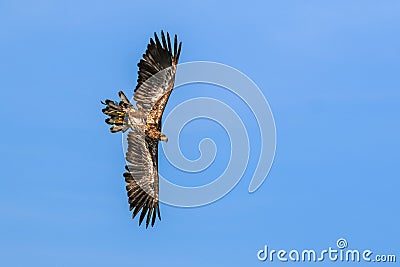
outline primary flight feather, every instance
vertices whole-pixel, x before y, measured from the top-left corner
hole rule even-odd
[[[136,109],[121,90],[119,93],[120,103],[106,99],[103,103],[106,107],[101,111],[109,117],[104,121],[111,125],[110,132],[115,133],[121,131],[128,131],[127,135],[128,147],[125,155],[127,163],[125,167],[126,171],[123,175],[127,184],[126,188],[131,212],[133,209],[132,218],[139,214],[139,226],[145,219],[147,228],[151,223],[153,227],[157,216],[161,220],[158,195],[159,189],[158,162],[158,141],[168,141],[167,137],[161,132],[161,120],[164,109],[174,86],[175,75],[182,43],[179,43],[175,34],[172,47],[169,34],[165,35],[162,30],[160,40],[156,34],[151,38],[146,51],[139,63],[138,79],[133,98],[136,102]]]

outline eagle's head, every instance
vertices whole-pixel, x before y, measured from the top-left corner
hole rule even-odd
[[[166,135],[162,133],[160,137],[160,141],[168,142],[168,139]]]

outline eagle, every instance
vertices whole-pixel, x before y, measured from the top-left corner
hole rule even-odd
[[[104,121],[111,126],[110,133],[127,132],[127,148],[125,156],[127,163],[123,175],[125,179],[128,200],[133,219],[140,213],[139,222],[139,227],[145,219],[147,228],[150,223],[153,228],[157,217],[161,220],[159,201],[158,149],[159,141],[168,141],[166,135],[161,132],[161,122],[163,113],[168,100],[174,87],[175,75],[181,50],[182,42],[178,42],[177,34],[174,38],[173,48],[169,33],[165,34],[161,30],[161,41],[155,32],[147,46],[147,50],[138,64],[138,78],[133,97],[136,107],[131,103],[123,92],[119,91],[119,102],[108,99],[101,103],[106,106],[101,111],[108,116]]]

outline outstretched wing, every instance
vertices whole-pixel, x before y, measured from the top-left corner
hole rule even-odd
[[[179,59],[181,48],[181,41],[178,46],[177,35],[174,36],[174,45],[172,49],[169,33],[165,37],[163,30],[161,33],[161,43],[156,33],[154,33],[154,40],[151,38],[145,54],[138,64],[139,69],[138,74],[137,86],[134,92],[134,100],[136,100],[136,107],[140,110],[148,117],[153,115],[153,121],[158,122],[161,120],[162,113],[169,96],[173,88],[174,84],[176,68]],[[150,114],[151,111],[156,108],[161,109],[157,114]],[[163,105],[157,104],[162,97],[163,99]]]
[[[181,47],[181,42],[178,46],[177,36],[174,37],[174,47],[172,48],[169,33],[166,37],[161,31],[161,43],[155,32],[154,39],[150,39],[146,52],[138,64],[139,70],[138,83],[134,95],[134,99],[139,112],[143,113],[146,118],[146,124],[153,123],[157,128],[161,128],[161,117],[166,104],[174,86],[176,68],[179,58]],[[126,154],[126,159],[128,163],[124,175],[127,185],[126,186],[130,208],[133,212],[132,216],[133,218],[140,213],[139,226],[146,216],[146,229],[149,224],[154,225],[157,215],[161,221],[159,206],[158,195],[159,178],[158,173],[158,141],[147,137],[144,130],[138,127],[134,127],[128,134],[128,148]]]
[[[151,221],[152,226],[154,225],[157,214],[161,221],[158,198],[158,186],[159,182],[158,171],[158,142],[149,139],[142,130],[134,129],[127,134],[128,148],[126,154],[126,159],[128,163],[125,168],[128,171],[124,173],[125,180],[127,184],[126,187],[131,212],[133,210],[132,219],[141,211],[139,222],[140,226],[146,216],[146,229]]]

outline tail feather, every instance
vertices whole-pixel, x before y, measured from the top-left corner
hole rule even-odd
[[[111,132],[114,133],[121,131],[125,132],[128,128],[125,122],[125,118],[126,110],[131,104],[127,98],[121,90],[119,93],[121,100],[119,103],[108,99],[104,101],[106,102],[101,101],[102,104],[106,106],[106,107],[102,109],[102,112],[109,117],[105,119],[105,122],[110,125],[113,125],[110,129]]]
[[[128,106],[131,105],[129,100],[128,99],[122,91],[119,91],[118,93],[120,98],[121,98],[120,106],[124,105]]]

